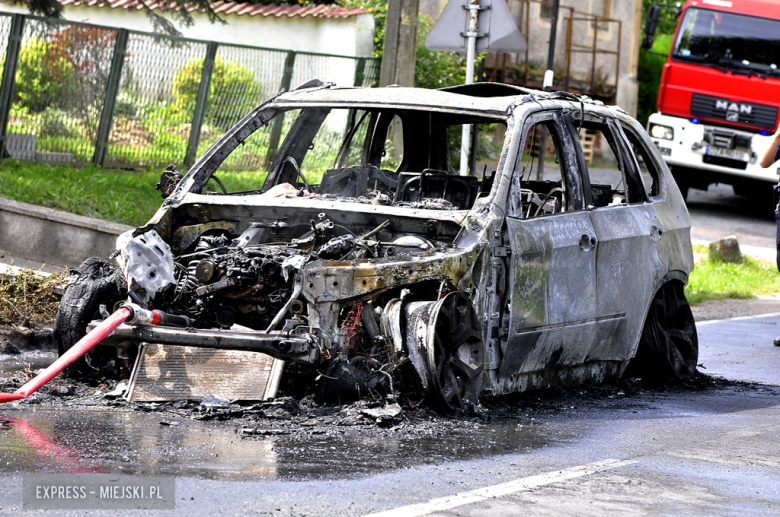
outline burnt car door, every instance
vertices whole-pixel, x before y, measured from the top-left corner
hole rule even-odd
[[[652,240],[654,226],[652,212],[634,154],[619,124],[610,116],[597,116],[591,113],[584,122],[574,121],[580,127],[581,137],[577,140],[591,149],[584,149],[577,144],[578,151],[592,152],[590,165],[581,160],[587,171],[583,175],[588,177],[591,190],[592,206],[589,212],[596,236],[596,296],[594,303],[597,313],[597,333],[585,361],[623,361],[629,358],[643,322],[646,305],[653,284],[650,258],[655,251]]]
[[[505,231],[509,241],[511,266],[509,276],[511,298],[508,302],[510,314],[507,338],[502,344],[502,358],[499,375],[503,377],[515,374],[581,364],[585,358],[595,332],[596,300],[596,277],[595,234],[587,209],[591,202],[587,177],[583,176],[574,142],[575,134],[569,119],[560,112],[542,112],[527,117],[509,190]],[[546,132],[547,141],[553,143],[546,150],[547,158],[554,156],[555,162],[539,162],[538,156],[542,132]]]

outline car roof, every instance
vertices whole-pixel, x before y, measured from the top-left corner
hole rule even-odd
[[[471,85],[464,85],[437,90],[392,86],[381,88],[363,88],[332,86],[327,85],[308,87],[308,83],[302,87],[280,95],[274,100],[275,104],[283,106],[296,105],[336,105],[407,109],[428,109],[436,111],[468,112],[497,118],[506,119],[508,107],[521,101],[522,96],[529,95],[545,96],[545,92],[496,83],[478,83]]]

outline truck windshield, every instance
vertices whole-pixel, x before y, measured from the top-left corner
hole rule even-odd
[[[696,8],[688,8],[679,30],[673,53],[673,58],[699,62],[725,70],[750,72],[780,75],[780,71],[777,67],[780,62],[780,21],[743,15]]]

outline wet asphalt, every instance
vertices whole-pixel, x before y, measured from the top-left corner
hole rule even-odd
[[[438,433],[434,427],[412,435],[390,429],[350,430],[336,433],[241,437],[234,421],[198,421],[171,415],[105,407],[61,409],[44,405],[0,406],[0,411],[0,464],[0,515],[33,514],[22,510],[22,479],[26,472],[166,474],[176,477],[176,510],[133,511],[140,515],[365,515],[386,511],[391,515],[616,515],[746,515],[780,513],[780,349],[771,343],[780,333],[780,314],[700,323],[700,371],[729,380],[701,389],[640,390],[634,393],[612,390],[602,396],[578,398],[575,390],[549,405],[549,396],[538,403],[546,408],[483,422],[466,422]],[[694,190],[688,204],[696,228],[754,236],[758,246],[773,235],[774,223],[761,215],[739,212],[733,217],[722,216],[742,201],[725,187],[714,187],[713,195],[697,202]],[[113,512],[48,511],[44,515],[117,514]],[[19,365],[2,363],[0,370],[10,371]]]
[[[613,394],[580,400],[569,396],[572,405],[534,413],[535,418],[509,418],[489,423],[474,422],[444,433],[411,436],[380,430],[318,435],[241,438],[232,422],[202,422],[171,416],[108,408],[64,410],[29,407],[0,409],[0,420],[10,421],[0,433],[0,514],[20,511],[22,478],[28,472],[163,474],[176,476],[176,511],[149,511],[155,515],[259,514],[264,515],[361,515],[401,508],[399,515],[412,515],[406,506],[533,476],[548,475],[612,459],[632,463],[442,510],[434,503],[432,515],[515,515],[521,511],[544,515],[590,515],[623,513],[641,515],[726,515],[780,512],[780,452],[780,349],[770,344],[780,329],[780,315],[708,322],[699,326],[703,371],[737,381],[701,390],[642,391],[633,395]],[[47,515],[79,515],[85,512],[48,510]]]

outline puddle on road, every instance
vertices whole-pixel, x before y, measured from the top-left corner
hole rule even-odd
[[[87,411],[82,409],[69,411],[34,410],[0,410],[0,421],[11,421],[0,429],[0,472],[57,472],[154,474],[193,477],[230,481],[268,479],[304,480],[325,478],[332,479],[360,476],[424,464],[436,464],[532,450],[567,439],[565,432],[538,425],[519,425],[514,421],[503,424],[479,424],[428,436],[402,437],[385,436],[378,430],[362,433],[356,429],[328,436],[312,435],[269,436],[259,440],[241,438],[234,423],[179,420],[176,426],[161,426],[160,421],[171,421],[166,415],[111,410]]]
[[[23,370],[29,365],[33,372],[39,369],[48,367],[57,357],[56,351],[42,352],[44,351],[32,351],[19,354],[0,354],[0,380],[9,379],[17,375],[17,373]]]

